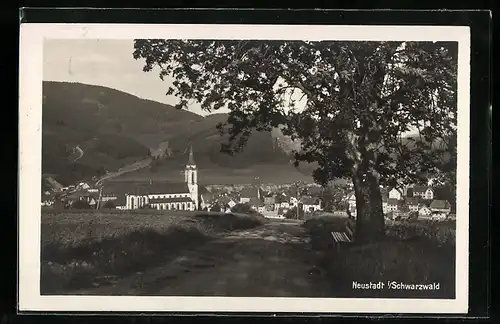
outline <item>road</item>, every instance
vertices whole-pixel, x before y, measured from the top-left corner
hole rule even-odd
[[[158,266],[134,274],[126,278],[108,278],[108,283],[99,287],[74,292],[70,294],[101,295],[197,296],[265,297],[328,297],[332,292],[328,283],[314,266],[317,256],[311,250],[305,230],[296,222],[274,221],[255,229],[226,234],[207,244],[184,252],[176,258]]]
[[[124,174],[131,172],[137,171],[141,169],[145,168],[151,165],[152,160],[153,159],[149,158],[144,160],[136,162],[130,165],[126,166],[115,172],[111,172],[100,178],[96,183],[96,185],[99,185],[102,181],[111,179]]]

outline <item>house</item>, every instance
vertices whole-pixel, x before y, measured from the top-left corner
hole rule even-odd
[[[355,209],[356,205],[356,197],[354,192],[352,192],[348,194],[346,198],[347,202],[349,206],[350,207],[354,207]]]
[[[382,195],[382,203],[383,213],[385,214],[389,212],[388,207],[387,209],[388,205],[388,196],[384,195]]]
[[[289,199],[286,195],[282,194],[275,197],[275,209],[278,210],[281,208],[289,209],[290,207]]]
[[[262,207],[264,207],[264,204],[260,199],[256,198],[252,198],[248,203],[251,207],[252,209],[257,210]]]
[[[417,197],[410,197],[406,198],[406,203],[410,212],[418,212],[420,208],[422,205]]]
[[[230,199],[227,203],[227,206],[228,204],[229,208],[232,208],[237,205],[237,202],[233,201],[235,200]]]
[[[311,197],[305,197],[302,202],[302,207],[304,212],[313,212],[321,210],[321,203],[320,199]]]
[[[49,207],[54,205],[55,201],[55,199],[53,195],[48,192],[44,192],[42,195],[42,197],[41,206],[45,207]]]
[[[412,196],[415,197],[419,197],[422,199],[429,200],[433,200],[434,198],[434,192],[432,188],[431,187],[421,186],[416,186],[412,188]]]
[[[292,196],[293,197],[290,197],[289,201],[290,207],[295,207],[297,206],[299,202],[297,198]]]
[[[420,217],[425,217],[423,218],[429,217],[432,213],[432,212],[429,207],[428,207],[424,205],[419,209],[418,213]]]
[[[402,198],[402,193],[397,189],[396,188],[392,188],[388,193],[388,198],[391,199],[401,200]]]
[[[264,197],[264,204],[267,205],[274,205],[275,203],[275,197],[271,195],[267,195],[269,196]]]
[[[394,212],[398,211],[401,204],[401,201],[397,199],[392,198],[388,198],[387,203],[387,212]]]
[[[184,171],[184,182],[177,182],[153,183],[151,180],[148,185],[136,186],[132,192],[127,192],[126,197],[126,209],[135,209],[142,208],[147,205],[158,210],[198,210],[199,206],[199,189],[197,180],[198,176],[197,168],[193,156],[192,146],[190,146],[189,158]]]
[[[76,188],[86,190],[90,189],[90,185],[88,183],[84,182],[80,182],[77,186]]]
[[[281,206],[278,210],[278,216],[284,216],[288,211],[288,209],[286,208],[282,208]]]
[[[436,213],[447,215],[451,212],[451,206],[449,202],[445,200],[433,200],[430,205],[429,207],[431,211],[431,212]]]
[[[246,203],[250,202],[251,199],[255,198],[259,200],[263,199],[263,193],[261,188],[260,187],[252,186],[253,187],[249,187],[243,188],[243,189],[240,194],[240,199],[239,203]]]

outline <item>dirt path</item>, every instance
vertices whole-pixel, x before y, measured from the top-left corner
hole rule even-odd
[[[307,236],[300,224],[273,222],[256,229],[228,234],[201,247],[185,252],[175,260],[122,279],[116,280],[110,285],[74,292],[78,294],[105,295],[159,295],[258,297],[325,297],[332,293],[328,285],[313,267],[315,255],[310,249]]]

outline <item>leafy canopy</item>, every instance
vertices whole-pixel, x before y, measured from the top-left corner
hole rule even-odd
[[[452,42],[382,42],[215,40],[135,40],[134,59],[145,59],[144,71],[149,72],[158,67],[161,80],[167,75],[174,79],[166,94],[180,98],[178,108],[187,108],[193,99],[205,110],[211,112],[225,107],[230,111],[227,123],[218,126],[221,133],[228,132],[230,141],[222,149],[232,154],[241,150],[253,130],[266,131],[279,126],[285,134],[301,142],[301,150],[295,153],[296,163],[301,161],[314,162],[320,167],[314,172],[315,179],[322,184],[339,177],[360,177],[369,172],[379,175],[381,184],[392,185],[410,182],[422,182],[429,173],[448,174],[455,167],[456,131],[456,112],[457,44]],[[404,136],[411,131],[415,136]]]

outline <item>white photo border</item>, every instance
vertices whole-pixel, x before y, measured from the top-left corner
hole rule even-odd
[[[18,237],[19,241],[18,262],[18,311],[69,312],[202,312],[341,313],[403,313],[466,314],[468,309],[469,258],[469,128],[470,86],[470,30],[468,26],[382,26],[354,25],[350,26],[314,25],[247,25],[129,24],[70,24],[24,23],[20,27],[19,108],[19,176]],[[332,298],[290,298],[182,297],[103,296],[45,296],[40,294],[40,279],[41,173],[42,82],[43,70],[43,41],[49,39],[135,39],[139,38],[190,39],[231,39],[294,40],[408,41],[458,41],[458,116],[457,199],[456,242],[456,298],[452,300],[432,299]]]

